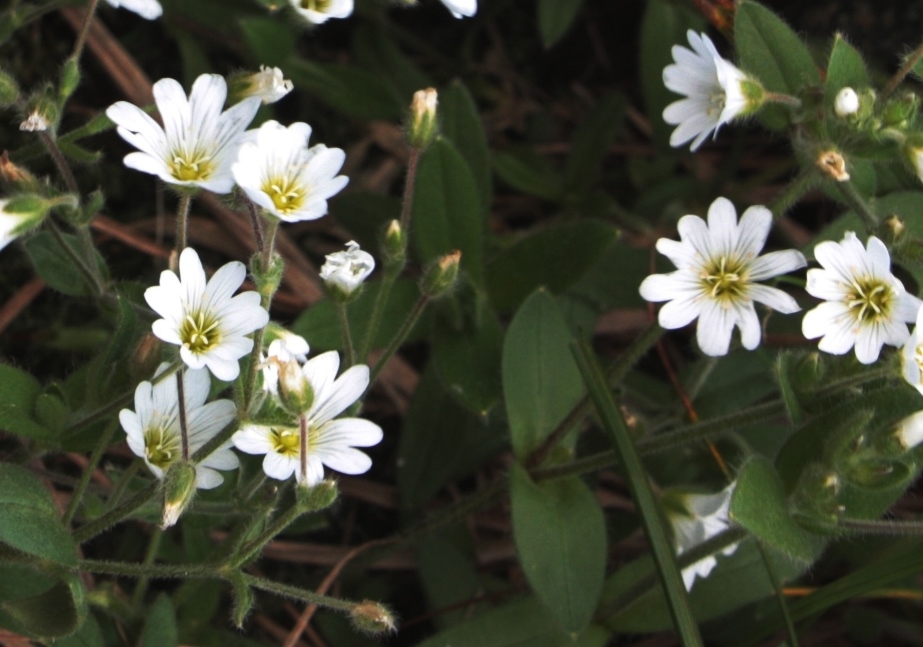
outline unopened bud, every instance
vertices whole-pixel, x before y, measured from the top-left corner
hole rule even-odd
[[[816,165],[824,174],[838,182],[844,182],[849,180],[850,176],[846,170],[846,165],[845,160],[839,152],[835,151],[827,151],[820,154],[816,160]]]
[[[843,87],[837,94],[834,100],[834,111],[838,117],[846,117],[854,114],[858,112],[860,105],[859,96],[853,88],[849,87]]]
[[[447,293],[453,288],[457,280],[461,254],[458,249],[433,262],[426,270],[421,283],[421,290],[427,297],[435,298]]]
[[[170,465],[164,477],[164,501],[161,524],[161,528],[165,529],[174,526],[195,496],[196,484],[196,469],[192,463],[184,460],[180,460]]]
[[[242,627],[247,616],[252,608],[254,602],[254,598],[251,590],[249,584],[239,571],[234,573],[228,580],[232,584],[233,594],[233,608],[232,612],[234,625],[239,629]]]
[[[327,479],[312,487],[308,487],[305,481],[300,482],[296,490],[297,503],[303,513],[315,512],[323,510],[331,506],[335,502],[338,497],[339,492],[336,481],[332,479]]]
[[[17,191],[35,192],[39,190],[39,181],[26,169],[13,163],[9,158],[7,151],[3,151],[0,155],[0,181],[8,192]]]
[[[409,142],[413,148],[424,149],[431,143],[435,135],[437,122],[437,91],[432,88],[416,91],[412,99],[410,121],[408,136]]]
[[[385,267],[389,269],[395,268],[398,272],[403,267],[406,257],[406,237],[398,220],[391,220],[384,232],[381,243],[381,247],[384,259]]]
[[[258,73],[241,73],[233,75],[228,79],[230,103],[234,104],[245,98],[256,96],[261,99],[263,105],[275,103],[290,93],[293,89],[293,84],[291,80],[285,79],[283,73],[280,68],[261,65]]]
[[[277,254],[273,254],[270,263],[270,267],[264,271],[262,253],[257,253],[252,256],[250,264],[250,270],[256,284],[257,290],[261,296],[268,298],[274,295],[282,281],[284,270],[284,260]]]
[[[906,228],[904,221],[896,215],[892,215],[885,219],[883,224],[890,233],[893,241],[899,239],[903,234]]]
[[[77,58],[72,57],[66,60],[61,71],[61,76],[58,91],[58,95],[59,99],[62,104],[72,95],[80,83],[81,77]]]
[[[310,381],[306,377],[301,367],[296,359],[293,358],[279,363],[278,393],[280,401],[287,411],[293,415],[300,416],[308,412],[314,403],[315,393]]]
[[[375,265],[374,258],[368,253],[360,249],[359,245],[354,241],[350,241],[347,245],[347,250],[333,253],[326,256],[326,261],[320,271],[320,276],[331,295],[335,299],[342,302],[347,301],[354,297],[364,281],[374,269]]]
[[[20,90],[18,85],[14,78],[0,69],[0,107],[4,108],[13,105],[18,99],[20,95]]]
[[[45,131],[57,124],[58,108],[56,103],[52,97],[50,88],[48,88],[33,95],[27,103],[25,114],[27,115],[25,119],[20,125],[20,131],[39,132]]]
[[[51,208],[55,205],[54,201],[45,199],[34,195],[20,195],[6,200],[0,199],[0,250],[18,237],[38,227]]]
[[[915,94],[911,92],[907,92],[899,97],[889,100],[881,111],[882,124],[884,128],[898,127],[899,128],[906,126],[910,119],[915,115],[918,106],[919,100]]]
[[[371,600],[364,600],[352,608],[350,616],[356,628],[368,634],[375,635],[396,632],[396,625],[393,614],[382,604]]]

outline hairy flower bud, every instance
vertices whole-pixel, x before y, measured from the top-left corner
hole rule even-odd
[[[393,614],[383,604],[370,600],[365,600],[354,606],[350,613],[351,620],[356,628],[368,634],[375,635],[397,631]]]
[[[844,182],[849,180],[850,176],[846,169],[846,162],[842,155],[837,151],[829,150],[821,153],[816,159],[816,165],[825,175],[834,180],[840,182]]]
[[[853,88],[849,87],[844,87],[839,91],[834,100],[834,111],[838,117],[846,117],[854,114],[858,112],[860,104],[859,96]]]
[[[408,136],[409,143],[413,148],[424,149],[431,143],[436,133],[437,119],[437,91],[431,87],[423,90],[418,90],[414,95],[412,100]]]
[[[456,250],[438,259],[427,268],[421,283],[421,290],[427,297],[434,298],[444,295],[453,288],[457,280],[461,254],[460,250]]]
[[[406,259],[406,247],[407,243],[405,234],[398,220],[391,220],[383,234],[381,242],[382,254],[384,258],[385,267],[389,270],[398,272],[402,269]]]
[[[168,468],[164,480],[164,502],[162,515],[161,528],[165,529],[176,524],[180,517],[191,502],[195,495],[197,474],[194,465],[187,461],[177,461]]]
[[[0,107],[7,107],[13,105],[18,99],[20,94],[20,90],[18,85],[14,78],[0,69]]]
[[[305,376],[297,360],[293,358],[279,363],[278,394],[281,402],[285,409],[294,415],[299,416],[309,411],[314,402],[315,396],[314,390],[310,382]]]

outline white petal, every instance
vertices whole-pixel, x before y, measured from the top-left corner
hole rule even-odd
[[[750,281],[760,281],[787,273],[805,267],[807,263],[805,258],[801,252],[794,250],[785,250],[766,254],[755,259],[750,266]]]

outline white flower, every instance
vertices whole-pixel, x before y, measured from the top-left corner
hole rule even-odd
[[[146,19],[151,20],[158,18],[162,15],[162,8],[158,0],[107,0],[108,4],[116,8],[120,7],[133,12]]]
[[[124,159],[125,166],[156,175],[169,184],[203,188],[219,194],[230,193],[234,183],[231,168],[244,137],[244,131],[255,115],[260,105],[260,98],[249,96],[222,113],[227,94],[226,80],[219,75],[203,74],[195,81],[188,99],[180,84],[172,79],[161,79],[153,85],[154,98],[163,123],[163,127],[141,109],[122,100],[107,108],[106,115],[117,124],[120,136],[141,151],[128,154]]]
[[[668,257],[678,269],[673,273],[651,275],[641,283],[640,292],[644,299],[655,302],[668,301],[659,311],[659,324],[668,329],[681,328],[698,317],[697,336],[698,344],[706,355],[719,356],[727,353],[733,328],[740,328],[742,346],[751,350],[759,346],[761,331],[753,301],[761,302],[780,312],[790,314],[800,309],[793,298],[779,289],[759,284],[763,280],[804,267],[806,262],[802,254],[794,250],[780,251],[758,256],[767,238],[772,222],[771,212],[761,205],[747,208],[738,224],[734,205],[726,198],[718,198],[710,205],[707,225],[699,216],[687,215],[680,219],[677,226],[681,242],[662,238],[657,241],[657,250]]]
[[[263,382],[263,389],[271,394],[278,395],[279,366],[289,362],[305,363],[309,347],[305,339],[286,330],[286,335],[274,340],[270,343],[267,351],[264,355],[262,366]]]
[[[895,433],[895,435],[903,449],[907,450],[917,446],[923,441],[923,410],[901,420],[898,424]]]
[[[901,356],[902,374],[905,380],[923,395],[923,307],[918,312],[916,320],[916,327],[903,346]]]
[[[668,516],[673,528],[677,555],[681,555],[726,530],[730,527],[729,508],[736,481],[716,494],[683,494],[676,497],[678,505],[668,508]],[[717,564],[717,558],[713,555],[704,558],[683,569],[682,575],[687,591],[691,589],[696,578],[706,578]],[[720,551],[724,555],[731,555],[739,545],[735,543]],[[683,508],[683,511],[673,510],[674,507]]]
[[[834,100],[834,111],[838,116],[843,117],[854,114],[859,110],[860,104],[858,95],[852,87],[843,87],[837,94]]]
[[[292,81],[284,78],[283,73],[280,68],[261,65],[259,73],[250,76],[250,86],[249,95],[259,97],[264,105],[275,103],[293,90],[293,85]]]
[[[347,250],[333,253],[326,256],[326,261],[320,271],[320,277],[328,287],[338,290],[347,295],[355,291],[373,271],[375,266],[375,260],[368,252],[362,251],[356,241],[349,241],[347,245]]]
[[[442,2],[449,10],[455,18],[470,17],[475,16],[477,9],[477,0],[441,0]]]
[[[42,219],[45,213],[45,209],[37,210],[32,209],[19,212],[11,212],[6,209],[7,205],[11,203],[11,199],[0,199],[0,251],[24,233],[34,228]]]
[[[883,345],[901,346],[908,338],[909,332],[905,322],[913,322],[922,302],[912,295],[906,293],[902,284],[890,271],[890,258],[887,248],[877,237],[871,236],[865,248],[853,232],[847,232],[842,242],[824,241],[815,246],[815,258],[825,268],[808,270],[806,291],[810,294],[826,301],[805,314],[801,330],[807,339],[822,338],[818,346],[821,351],[839,355],[846,353],[855,346],[856,357],[862,364],[871,364],[877,360]]]
[[[345,474],[358,474],[366,472],[371,467],[371,458],[354,448],[372,446],[381,441],[382,431],[378,425],[361,418],[334,419],[364,393],[369,381],[369,371],[366,365],[354,365],[334,380],[340,364],[337,351],[329,351],[309,360],[302,368],[303,375],[310,384],[314,394],[313,404],[304,416],[306,431],[304,453],[301,448],[301,433],[298,424],[246,424],[232,437],[232,441],[239,450],[252,454],[265,454],[263,469],[268,476],[281,480],[287,479],[294,473],[298,482],[312,488],[323,479],[323,465]]]
[[[27,119],[20,123],[19,129],[22,131],[33,132],[43,132],[48,130],[49,123],[45,116],[34,110],[27,118]]]
[[[352,14],[354,4],[353,0],[289,0],[297,13],[309,22],[315,24],[321,24],[332,18],[345,18]]]
[[[286,222],[318,219],[327,213],[327,199],[339,192],[348,182],[348,177],[336,175],[345,161],[345,153],[339,148],[328,148],[322,144],[307,148],[311,127],[305,123],[298,122],[287,128],[275,121],[267,121],[257,131],[255,139],[244,144],[233,167],[234,178],[252,201]]]
[[[135,411],[123,408],[118,416],[127,436],[127,442],[133,453],[142,458],[152,473],[161,481],[169,465],[182,459],[182,448],[177,381],[175,373],[153,385],[146,381],[140,383],[135,390]],[[183,374],[185,413],[190,456],[236,418],[236,407],[232,401],[224,399],[205,404],[210,388],[209,371],[188,369]],[[214,488],[223,482],[223,477],[216,470],[230,470],[238,467],[238,459],[227,442],[196,465],[196,487],[204,489]],[[169,365],[163,362],[154,375],[160,375]]]
[[[191,369],[207,366],[218,379],[229,382],[239,375],[238,359],[251,351],[254,341],[244,336],[266,325],[270,316],[260,304],[260,295],[252,290],[231,297],[245,280],[246,270],[242,263],[234,261],[223,266],[206,282],[205,273],[197,253],[191,248],[185,248],[179,257],[180,277],[168,270],[162,272],[159,285],[147,289],[144,296],[148,304],[163,318],[155,321],[152,326],[153,333],[163,341],[180,345],[180,356]]]
[[[720,56],[711,40],[705,35],[689,30],[687,34],[688,40],[694,51],[680,45],[673,45],[672,52],[675,63],[664,68],[663,75],[664,84],[670,90],[687,97],[668,105],[662,115],[667,123],[678,126],[673,132],[670,139],[671,146],[678,147],[693,139],[690,150],[698,149],[710,132],[717,130],[743,112],[752,109],[743,84],[748,83],[756,89],[757,85],[735,66]]]

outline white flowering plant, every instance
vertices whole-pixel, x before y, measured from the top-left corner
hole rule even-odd
[[[923,570],[918,478],[923,464],[923,127],[919,101],[923,56],[911,13],[841,17],[835,37],[815,28],[810,10],[780,0],[486,3],[473,0],[227,0],[76,0],[0,7],[0,107],[9,117],[0,136],[0,474],[0,644],[82,645],[497,645],[895,643],[922,630],[914,581]]]

